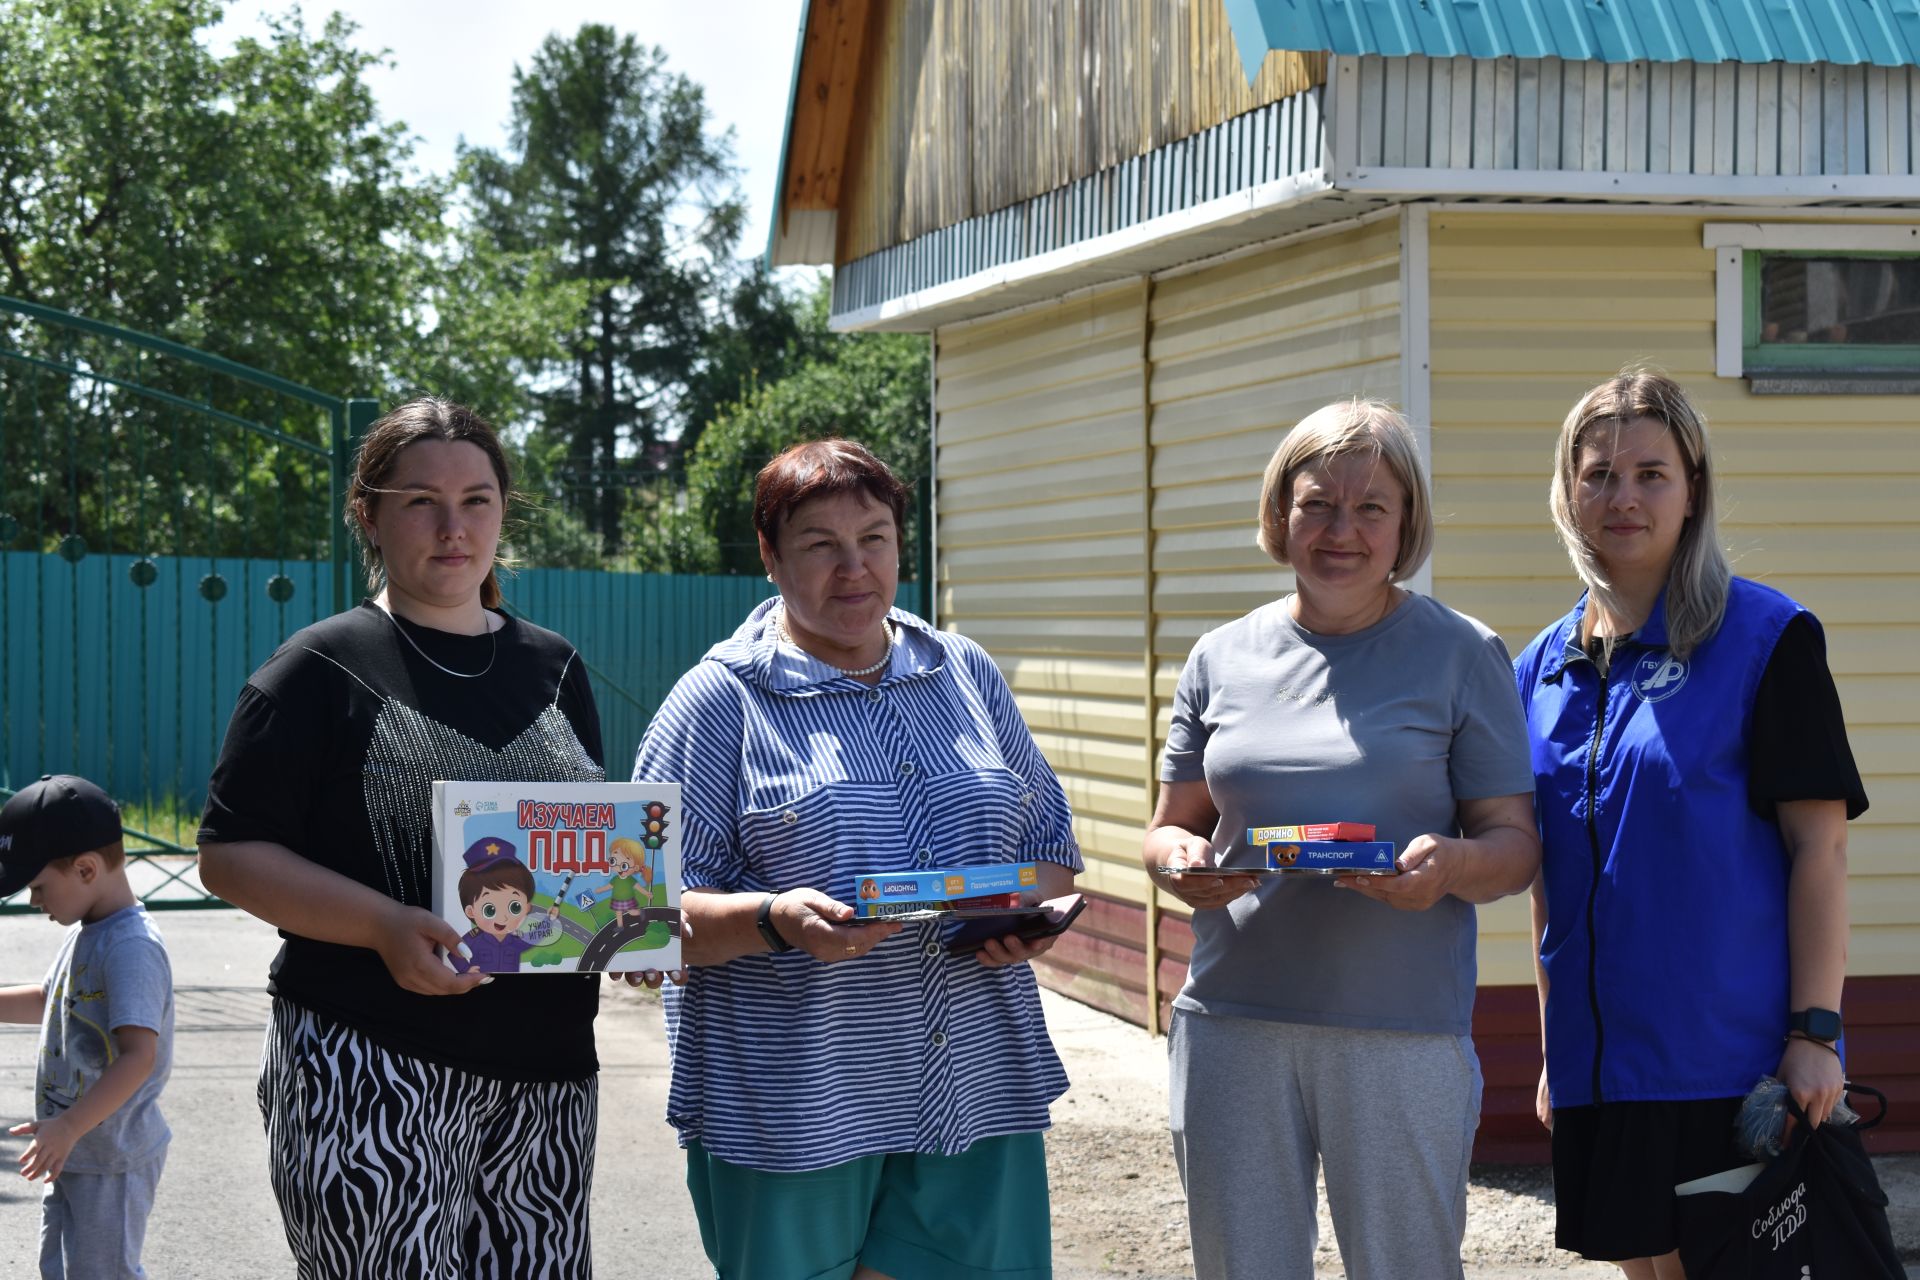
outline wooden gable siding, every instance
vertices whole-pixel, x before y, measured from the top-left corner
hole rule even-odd
[[[1579,594],[1549,524],[1545,499],[1555,433],[1567,409],[1587,388],[1631,362],[1665,368],[1685,386],[1709,421],[1719,478],[1722,536],[1736,556],[1735,571],[1785,590],[1819,615],[1872,808],[1850,827],[1851,975],[1920,974],[1920,876],[1912,856],[1920,837],[1920,517],[1909,497],[1920,477],[1920,442],[1910,398],[1887,396],[1754,396],[1742,380],[1714,376],[1713,254],[1700,246],[1703,216],[1532,215],[1447,211],[1434,212],[1430,224],[1435,501],[1440,530],[1434,565],[1436,595],[1499,630],[1515,652]],[[1482,982],[1530,983],[1525,902],[1515,898],[1482,911]]]
[[[802,35],[799,73],[792,102],[783,190],[778,193],[780,210],[833,210],[839,207],[841,186],[871,19],[871,0],[813,0]]]
[[[843,263],[1057,188],[1324,81],[1324,54],[1271,55],[1250,87],[1238,62],[1221,0],[1005,0],[989,5],[969,0],[874,0],[861,90],[841,181],[836,261]]]

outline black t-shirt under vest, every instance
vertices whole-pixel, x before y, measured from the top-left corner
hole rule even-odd
[[[596,781],[604,777],[600,726],[583,661],[563,637],[511,617],[492,635],[461,636],[404,623],[368,602],[295,633],[252,675],[239,698],[213,775],[199,838],[203,843],[271,842],[407,904],[431,909],[431,782],[435,780]],[[581,1079],[597,1070],[592,1027],[599,992],[591,975],[503,975],[464,996],[434,997],[408,992],[395,983],[377,953],[281,932],[285,942],[272,968],[272,994],[357,1029],[385,1048],[473,1073],[508,1080],[545,1081]]]

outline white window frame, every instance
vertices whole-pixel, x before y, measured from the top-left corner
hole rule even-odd
[[[1707,223],[1703,230],[1703,246],[1715,252],[1715,364],[1718,377],[1744,378],[1744,256],[1747,251],[1772,250],[1852,252],[1920,252],[1920,224],[1867,225],[1834,223]]]

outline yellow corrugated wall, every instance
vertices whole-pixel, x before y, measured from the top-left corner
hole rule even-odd
[[[1263,465],[1285,427],[1327,400],[1354,393],[1399,398],[1398,223],[1392,220],[939,333],[936,358],[942,622],[979,639],[1000,662],[1041,745],[1067,785],[1089,860],[1088,887],[1124,901],[1145,901],[1135,856],[1149,804],[1146,715],[1158,750],[1177,676],[1197,635],[1287,590],[1288,576],[1252,546],[1254,502]],[[1910,871],[1920,815],[1920,506],[1908,497],[1920,472],[1920,438],[1908,400],[1890,397],[1758,397],[1713,373],[1713,261],[1701,244],[1702,217],[1505,214],[1439,211],[1430,216],[1433,445],[1438,541],[1434,593],[1500,631],[1515,652],[1577,594],[1545,515],[1545,489],[1555,429],[1566,408],[1591,384],[1629,362],[1653,362],[1683,380],[1711,420],[1722,485],[1723,533],[1738,555],[1737,570],[1791,592],[1821,616],[1873,809],[1852,828],[1853,973],[1906,974],[1920,967],[1920,876]],[[1482,909],[1481,982],[1531,982],[1523,898]],[[1144,649],[1151,589],[1155,688],[1148,708]]]
[[[1146,428],[1142,351],[1145,287],[1131,283],[1023,314],[946,329],[935,335],[939,620],[983,644],[1005,672],[1029,727],[1067,789],[1088,864],[1084,888],[1140,901],[1141,761],[1144,749],[1144,500]]]
[[[1920,500],[1920,433],[1912,397],[1754,396],[1743,381],[1714,374],[1714,263],[1702,242],[1703,216],[1484,213],[1436,210],[1429,219],[1433,450],[1439,537],[1434,563],[1436,596],[1500,631],[1515,652],[1579,594],[1547,519],[1546,492],[1557,425],[1580,393],[1630,362],[1654,364],[1681,380],[1709,420],[1720,484],[1721,527],[1741,573],[1794,595],[1820,617],[1872,809],[1851,827],[1851,974],[1908,975],[1920,971],[1920,881],[1913,855],[1920,838]],[[1524,898],[1481,910],[1481,983],[1530,983]]]
[[[1288,244],[1155,283],[1152,309],[1151,354],[1155,644],[1157,701],[1156,752],[1163,743],[1175,686],[1192,645],[1203,633],[1291,590],[1291,575],[1255,546],[1257,503],[1264,468],[1288,426],[1332,400],[1358,395],[1400,399],[1399,222],[1390,217],[1354,231]]]
[[[1331,399],[1356,393],[1399,396],[1398,222],[1386,220],[1153,281],[1138,281],[1024,313],[947,328],[935,336],[940,622],[980,641],[1006,671],[1027,722],[1068,789],[1088,864],[1085,886],[1123,901],[1145,903],[1147,885],[1137,857],[1173,687],[1193,641],[1203,632],[1285,592],[1291,579],[1253,545],[1260,473],[1287,426]],[[1151,589],[1156,696],[1148,704],[1146,649]]]

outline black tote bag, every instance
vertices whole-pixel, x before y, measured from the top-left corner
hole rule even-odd
[[[1879,1100],[1879,1114],[1852,1125],[1825,1124],[1812,1129],[1798,1105],[1788,1098],[1788,1107],[1798,1122],[1786,1146],[1742,1192],[1700,1192],[1678,1197],[1677,1220],[1681,1256],[1689,1280],[1902,1280],[1905,1274],[1894,1246],[1886,1209],[1888,1201],[1863,1147],[1859,1131],[1877,1125],[1886,1113],[1886,1098],[1877,1089],[1849,1083],[1849,1094],[1864,1094]]]

